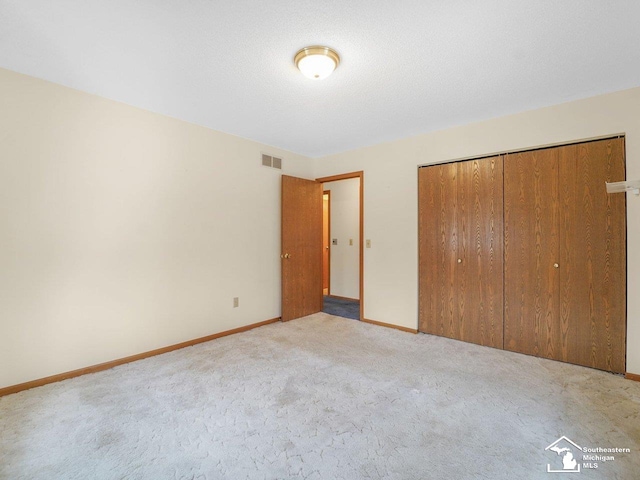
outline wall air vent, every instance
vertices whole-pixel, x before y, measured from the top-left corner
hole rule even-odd
[[[262,154],[262,165],[267,167],[271,167],[277,169],[282,169],[282,159],[277,157],[273,157],[269,155],[265,154]]]

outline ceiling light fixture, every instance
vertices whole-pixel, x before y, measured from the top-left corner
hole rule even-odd
[[[322,46],[309,46],[301,49],[294,57],[294,62],[297,68],[307,77],[316,80],[320,80],[326,78],[336,69],[340,62],[340,58],[338,53],[328,47]]]

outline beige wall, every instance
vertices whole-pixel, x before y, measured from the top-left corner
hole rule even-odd
[[[494,153],[622,133],[626,134],[627,179],[640,179],[640,88],[628,90],[459,127],[318,159],[315,163],[315,174],[319,177],[360,170],[365,172],[364,206],[365,238],[372,240],[372,249],[365,249],[364,314],[366,318],[417,329],[418,279],[417,252],[417,166],[421,165]],[[627,367],[628,372],[640,374],[640,289],[640,234],[640,198],[628,193],[628,293],[627,298],[628,320]]]
[[[323,190],[331,192],[331,213],[330,222],[331,240],[338,239],[338,245],[330,245],[331,252],[330,261],[330,294],[355,299],[359,299],[359,267],[360,263],[359,242],[359,224],[360,211],[359,207],[360,185],[360,178],[353,178],[323,184]],[[351,238],[352,245],[348,244]]]
[[[5,70],[0,69],[0,387],[11,385],[115,359],[280,316],[280,171],[260,166],[260,152],[274,153],[283,158],[285,174],[312,178],[311,160],[296,155]],[[240,308],[232,308],[232,297],[240,296]]]
[[[419,136],[312,161],[304,157],[0,69],[0,388],[118,358],[280,316],[280,172],[260,166],[260,151],[284,157],[283,173],[308,178],[365,170],[365,237],[372,240],[372,249],[365,249],[365,317],[410,328],[417,328],[417,165],[621,133],[627,134],[627,179],[640,179],[640,88],[597,97]],[[640,372],[640,266],[640,198],[628,195],[628,372]],[[240,297],[240,308],[231,308],[234,296]]]

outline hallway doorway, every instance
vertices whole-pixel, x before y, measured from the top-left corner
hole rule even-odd
[[[360,276],[361,266],[361,206],[360,202],[361,184],[360,175],[351,177],[322,179],[323,191],[323,242],[322,246],[323,264],[323,311],[332,315],[359,320],[361,316],[361,280]]]

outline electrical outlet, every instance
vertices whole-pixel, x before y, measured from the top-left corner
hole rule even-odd
[[[234,297],[233,300],[233,308],[235,308],[239,307],[239,297]]]

